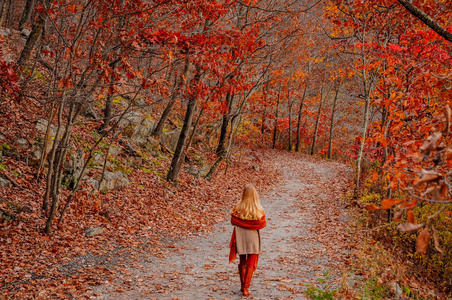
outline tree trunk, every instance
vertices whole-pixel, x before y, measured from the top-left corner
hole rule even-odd
[[[316,121],[314,133],[312,145],[311,150],[311,155],[314,155],[315,148],[316,144],[318,131],[320,118],[321,114],[322,105],[323,101],[323,86],[321,91],[319,107]]]
[[[331,159],[332,155],[332,140],[333,134],[334,118],[337,100],[340,87],[340,82],[339,84],[336,91],[335,96],[333,103],[330,126],[329,140],[328,149],[328,159]]]
[[[415,6],[413,5],[411,0],[396,0],[405,7],[410,13],[432,29],[433,30],[439,35],[445,39],[450,42],[452,42],[452,32],[450,32],[434,20],[431,17]]]
[[[107,96],[105,104],[105,108],[104,113],[103,122],[100,127],[98,132],[102,132],[107,129],[111,121],[112,113],[113,96],[109,93]]]
[[[301,151],[301,121],[302,113],[306,95],[307,88],[307,84],[306,83],[305,87],[300,105],[298,113],[297,128],[297,134],[296,151],[299,152]]]
[[[217,155],[221,155],[225,150],[225,146],[227,139],[227,135],[228,127],[232,112],[232,108],[234,96],[234,94],[228,93],[227,92],[226,99],[228,110],[223,116],[222,121],[221,127],[220,136],[216,152]]]
[[[192,127],[193,127],[192,132],[189,138],[183,154],[183,161],[184,161],[188,150],[191,144],[196,133],[196,131],[198,127],[199,122],[202,116],[204,108],[202,107],[196,120]]]
[[[28,21],[33,10],[34,4],[34,0],[26,0],[25,7],[21,16],[18,27],[19,31],[22,31],[24,28],[24,26]]]
[[[154,130],[153,134],[156,138],[159,141],[163,132],[164,125],[171,113],[175,103],[180,90],[179,86],[182,81],[185,78],[187,78],[190,64],[188,53],[185,60],[184,70],[179,79],[178,79],[177,75],[175,76],[174,83],[171,96],[170,101],[165,108],[155,129]]]
[[[50,184],[50,194],[52,201],[50,210],[48,218],[46,222],[45,231],[47,235],[51,235],[51,227],[56,213],[58,209],[61,186],[66,158],[66,155],[68,151],[72,128],[76,118],[80,112],[80,104],[71,103],[69,112],[67,118],[67,122],[63,136],[59,142],[56,137],[54,141],[54,147],[56,147],[53,165],[53,170],[48,171],[53,173],[53,176],[48,178],[47,183],[48,187]],[[61,118],[59,115],[59,127],[63,126],[62,125]],[[78,108],[75,106],[79,106]]]
[[[8,10],[9,10],[9,6],[11,5],[11,0],[3,0],[3,2],[1,6],[0,13],[0,26],[3,26],[3,24],[6,19]]]
[[[288,136],[288,151],[292,151],[292,107],[293,103],[290,99],[290,89],[288,89],[288,111],[289,117]]]
[[[31,53],[36,45],[37,42],[43,33],[47,17],[47,12],[43,12],[39,14],[37,21],[33,25],[31,32],[21,53],[17,63],[19,65],[23,65],[28,58],[30,57]],[[47,8],[50,0],[42,0],[44,7]]]
[[[194,113],[196,109],[197,101],[197,95],[189,95],[189,100],[187,105],[187,109],[185,115],[184,122],[178,141],[171,165],[167,175],[167,181],[172,182],[176,180],[180,171],[183,161],[183,157],[185,145],[189,131],[191,126]],[[193,80],[193,84],[195,87],[200,80],[200,74],[201,70],[197,67],[196,73]]]
[[[280,96],[281,88],[281,84],[280,84],[278,92],[277,101],[277,106],[275,116],[274,128],[273,135],[273,139],[272,148],[275,149],[276,145],[277,134],[279,113]]]
[[[369,93],[366,93],[365,98],[365,107],[363,123],[363,128],[361,141],[359,149],[357,161],[356,188],[355,193],[355,197],[359,197],[360,184],[360,180],[362,163],[364,152],[364,148],[367,130],[368,125],[369,121],[370,101],[370,97]]]

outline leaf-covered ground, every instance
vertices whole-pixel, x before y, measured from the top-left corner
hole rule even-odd
[[[258,267],[252,283],[252,299],[307,299],[306,291],[316,293],[316,287],[324,292],[338,290],[342,283],[344,271],[349,267],[351,259],[351,250],[357,237],[350,232],[347,225],[348,216],[342,196],[349,188],[352,171],[342,164],[315,160],[310,157],[273,151],[271,160],[266,160],[267,167],[279,170],[282,179],[270,190],[261,192],[261,200],[268,218],[267,227],[262,230],[263,248]],[[132,259],[121,261],[123,268],[120,275],[105,281],[90,294],[96,299],[241,299],[241,294],[236,262],[228,265],[228,243],[233,229],[227,220],[219,223],[212,232],[199,236],[193,235],[163,241],[160,253],[142,253]],[[224,217],[228,218],[228,210],[224,209]]]
[[[9,158],[4,161],[4,172],[19,173],[18,187],[8,188],[0,188],[0,209],[9,215],[1,217],[0,238],[0,299],[70,299],[79,298],[94,286],[114,277],[122,267],[131,267],[129,262],[120,263],[127,257],[136,256],[139,252],[159,256],[165,246],[162,240],[210,232],[212,225],[228,218],[227,212],[236,200],[244,184],[251,181],[261,190],[266,190],[278,179],[276,171],[263,165],[261,161],[270,159],[269,154],[249,150],[239,151],[231,158],[228,168],[228,174],[224,176],[224,165],[213,180],[208,182],[183,172],[176,188],[154,174],[136,169],[128,176],[132,183],[128,188],[123,188],[104,194],[92,194],[88,192],[79,196],[69,208],[67,215],[59,229],[50,237],[43,234],[45,220],[40,211],[45,183],[37,183],[33,178],[34,170],[29,168],[25,163]],[[92,237],[85,236],[85,228],[100,227],[105,229],[103,234]],[[167,166],[168,161],[162,160],[162,172]]]

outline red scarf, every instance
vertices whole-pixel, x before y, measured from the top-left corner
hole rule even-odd
[[[247,229],[254,230],[259,230],[265,227],[266,225],[266,220],[265,215],[259,220],[243,220],[231,214],[231,223],[232,225],[236,225]],[[236,259],[237,258],[236,245],[236,237],[235,228],[234,228],[231,239],[229,247],[231,248],[229,256],[229,263]]]

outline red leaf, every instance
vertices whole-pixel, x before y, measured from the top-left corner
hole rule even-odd
[[[388,198],[390,199],[383,200],[381,204],[381,208],[384,209],[388,209],[397,204],[401,202],[401,200],[399,200]]]
[[[416,224],[416,222],[414,214],[411,209],[410,211],[409,209],[408,214],[408,219],[409,223],[414,224]]]
[[[366,209],[370,211],[373,211],[378,210],[381,208],[376,205],[371,203],[367,203],[369,204],[365,204],[364,207]]]

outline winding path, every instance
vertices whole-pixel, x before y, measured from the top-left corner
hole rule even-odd
[[[338,288],[342,279],[342,272],[349,261],[348,241],[351,235],[347,229],[347,212],[341,197],[347,190],[352,173],[350,169],[339,163],[314,160],[307,156],[302,160],[296,160],[295,155],[285,154],[274,158],[273,164],[282,172],[282,183],[269,193],[261,195],[261,202],[267,214],[267,227],[262,230],[263,250],[251,287],[252,296],[243,299],[306,299],[305,290],[312,285],[331,290]],[[112,300],[121,299],[242,299],[236,262],[228,265],[228,246],[232,229],[228,221],[218,224],[213,233],[168,242],[166,252],[147,257],[134,267],[129,267],[123,277],[95,288],[94,292],[98,295],[96,299]]]

